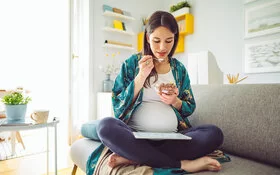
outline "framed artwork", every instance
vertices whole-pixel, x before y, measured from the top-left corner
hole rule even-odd
[[[280,32],[280,1],[278,0],[268,0],[266,1],[262,1],[259,3],[250,3],[250,6],[245,6],[245,38],[249,38],[259,36],[275,33]],[[245,0],[248,1],[256,1],[254,0]]]
[[[244,54],[245,58],[244,63],[245,61],[245,73],[254,73],[275,72],[280,72],[280,39],[274,39],[272,40],[250,44],[246,44],[245,47]]]

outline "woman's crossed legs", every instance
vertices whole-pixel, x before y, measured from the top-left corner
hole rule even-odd
[[[213,125],[205,125],[191,128],[183,131],[182,133],[192,137],[192,140],[171,140],[155,141],[139,139],[135,139],[132,133],[132,129],[130,128],[122,121],[112,117],[109,117],[102,120],[97,128],[97,132],[103,144],[109,148],[113,153],[109,160],[109,166],[114,167],[121,164],[144,164],[152,167],[161,168],[180,168],[190,172],[195,172],[205,170],[218,171],[221,167],[220,163],[216,160],[204,155],[211,153],[221,145],[223,141],[223,135],[220,129]]]

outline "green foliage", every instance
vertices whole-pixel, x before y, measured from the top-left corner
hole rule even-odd
[[[15,91],[13,92],[8,94],[3,97],[2,100],[3,103],[9,105],[18,105],[29,104],[27,103],[31,101],[31,98],[27,96],[28,97],[24,97],[24,95],[20,92]]]
[[[142,20],[142,25],[145,26],[147,24],[148,20],[147,18],[143,17]]]
[[[190,6],[188,2],[187,1],[183,1],[176,4],[177,5],[172,5],[170,8],[170,12],[173,12],[178,10],[184,7],[189,7],[190,9]]]

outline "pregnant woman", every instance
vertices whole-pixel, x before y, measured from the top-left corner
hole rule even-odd
[[[144,33],[144,41],[143,52],[133,55],[124,62],[114,84],[112,100],[114,109],[115,118],[111,117],[105,118],[101,121],[97,129],[98,134],[103,144],[113,152],[110,156],[109,161],[109,167],[115,167],[121,164],[142,164],[157,168],[180,168],[189,172],[196,172],[204,170],[217,171],[221,170],[221,164],[216,160],[206,156],[218,148],[223,142],[223,133],[219,128],[213,125],[203,125],[192,128],[187,118],[194,112],[196,106],[187,71],[183,64],[176,59],[172,57],[175,51],[178,42],[179,32],[177,23],[175,19],[170,13],[162,11],[156,11],[150,17]],[[135,139],[132,133],[135,131],[164,132],[179,132],[192,137],[192,140],[160,140],[160,141],[141,139]],[[159,93],[155,87],[159,84],[172,82],[176,85],[171,93]]]

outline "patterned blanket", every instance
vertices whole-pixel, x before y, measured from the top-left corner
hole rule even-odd
[[[105,147],[102,152],[98,161],[94,172],[93,175],[130,175],[134,174],[141,175],[181,175],[189,173],[185,171],[177,168],[164,169],[162,168],[153,168],[148,166],[142,165],[121,165],[114,168],[109,167],[108,164],[108,160],[109,156],[113,153],[106,147]],[[216,159],[221,163],[230,161],[230,157],[219,150],[217,150],[212,153],[206,156],[208,156]]]

